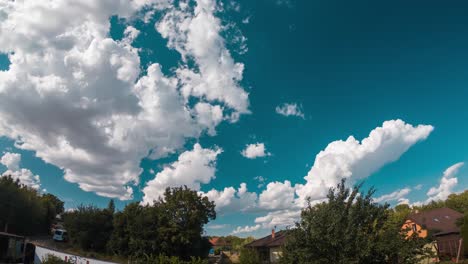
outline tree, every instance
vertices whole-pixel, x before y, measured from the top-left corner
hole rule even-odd
[[[74,211],[63,214],[64,225],[68,232],[70,237],[70,242],[78,246],[84,250],[93,250],[97,252],[105,252],[107,243],[108,242],[113,230],[112,220],[113,216],[107,209],[100,209],[93,206],[85,206],[81,205]]]
[[[35,235],[47,233],[49,228],[52,217],[51,211],[53,206],[49,202],[48,198],[44,198],[34,189],[21,184],[18,180],[13,180],[13,178],[9,176],[0,177],[0,224],[2,231],[14,233],[22,235]],[[61,203],[61,201],[54,196],[57,200],[53,202]]]
[[[114,220],[114,230],[108,245],[109,250],[115,254],[126,256],[130,256],[140,259],[146,256],[157,256],[162,255],[179,257],[183,260],[189,260],[191,256],[198,257],[203,257],[207,256],[210,246],[208,239],[203,236],[203,226],[216,217],[215,206],[213,202],[186,187],[181,187],[177,188],[167,188],[163,197],[156,201],[151,206],[147,205],[143,206],[137,203],[132,203],[126,206],[122,212],[116,213]]]
[[[450,194],[445,202],[446,206],[461,213],[463,213],[468,212],[468,189],[463,192],[458,194]]]
[[[366,263],[417,263],[418,256],[425,253],[423,249],[425,241],[415,236],[407,239],[401,229],[401,223],[397,224],[391,221],[391,212],[387,204],[381,205],[374,202],[372,197],[375,191],[371,189],[365,194],[360,193],[361,185],[356,186],[352,189],[346,188],[344,179],[336,188],[331,188],[327,196],[328,201],[314,205],[309,202],[307,207],[301,212],[301,219],[294,229],[289,231],[283,251],[282,263],[307,263],[316,264],[334,263],[338,264],[353,263],[357,264]]]
[[[48,229],[50,228],[57,215],[63,213],[64,211],[64,202],[59,199],[59,198],[52,194],[45,194],[40,197],[40,200],[45,211],[45,228]]]
[[[115,210],[115,204],[113,199],[111,199],[108,204],[107,209],[111,214],[114,214]]]

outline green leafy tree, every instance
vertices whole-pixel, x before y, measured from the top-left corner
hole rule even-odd
[[[113,199],[111,199],[108,204],[107,209],[111,214],[114,214],[115,210],[115,204]]]
[[[391,221],[391,212],[386,205],[377,204],[373,200],[374,189],[370,189],[367,193],[360,193],[361,184],[351,189],[347,188],[344,180],[335,188],[331,188],[327,196],[328,201],[313,206],[309,204],[301,213],[301,219],[294,229],[289,231],[288,238],[283,250],[282,263],[300,263],[323,264],[332,263],[336,264],[387,263],[417,263],[420,256],[426,253],[422,247],[427,242],[415,236],[406,240],[405,232],[401,232],[401,223],[398,218],[394,218],[395,222]]]
[[[468,212],[468,189],[463,192],[458,194],[453,194],[449,195],[445,202],[446,206],[461,213],[463,213]]]
[[[41,196],[36,190],[21,184],[18,180],[13,180],[13,178],[9,176],[4,176],[0,178],[0,226],[2,231],[24,235],[33,235],[46,234],[55,215],[55,203],[60,204],[60,200],[54,196],[50,195],[45,195]]]
[[[132,256],[140,259],[147,255],[154,256],[164,255],[167,256],[176,256],[183,260],[188,261],[192,257],[206,257],[210,248],[209,240],[203,236],[203,226],[216,217],[215,208],[214,203],[209,201],[206,197],[200,195],[195,191],[191,190],[186,187],[180,187],[178,188],[167,188],[162,199],[156,200],[150,207],[149,205],[143,206],[137,203],[128,204],[123,211],[116,214],[114,218],[114,230],[108,245],[109,250],[116,254],[126,256]]]
[[[112,213],[105,209],[100,209],[93,206],[79,206],[76,211],[68,212],[63,215],[64,225],[68,232],[70,237],[70,242],[84,250],[92,250],[98,252],[104,252],[108,241],[112,233],[113,229]]]

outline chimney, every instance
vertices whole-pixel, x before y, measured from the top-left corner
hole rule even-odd
[[[275,239],[275,229],[272,229],[272,235],[271,233],[272,239]]]

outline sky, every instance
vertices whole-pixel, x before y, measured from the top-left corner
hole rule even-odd
[[[421,205],[467,189],[468,131],[468,22],[466,1],[383,1],[215,0],[59,0],[43,1],[25,0],[21,1],[0,1],[0,171],[2,176],[10,175],[42,193],[52,193],[64,201],[68,210],[87,203],[103,207],[113,198],[120,210],[133,201],[151,205],[169,187],[188,186],[216,203],[217,218],[204,227],[207,235],[261,236],[293,225],[309,197],[314,204],[323,201],[329,188],[346,178],[348,186],[364,181],[364,189],[376,187],[375,201],[380,203]]]

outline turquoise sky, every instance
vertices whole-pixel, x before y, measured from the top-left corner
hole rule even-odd
[[[246,183],[249,192],[262,193],[268,183],[290,181],[292,185],[305,183],[304,178],[312,168],[317,154],[335,140],[345,140],[352,135],[358,140],[365,139],[374,128],[381,127],[384,121],[400,119],[411,125],[430,125],[434,130],[425,138],[413,143],[392,162],[385,162],[368,176],[364,175],[365,187],[376,186],[377,197],[407,188],[411,190],[403,196],[412,203],[427,201],[429,188],[438,187],[446,169],[458,163],[468,161],[468,48],[468,3],[464,1],[289,1],[285,0],[231,1],[224,0],[216,4],[224,8],[215,13],[225,27],[220,32],[233,59],[244,64],[245,68],[240,86],[249,93],[249,114],[242,114],[237,122],[222,121],[216,128],[216,136],[203,133],[197,137],[186,137],[182,148],[160,159],[141,157],[139,183],[133,186],[133,199],[124,201],[117,200],[116,205],[121,210],[129,201],[142,201],[147,182],[155,178],[154,174],[176,161],[181,153],[192,150],[197,141],[204,148],[222,148],[222,153],[217,155],[215,167],[215,178],[200,186],[200,191],[221,190],[231,186],[237,189],[241,183]],[[20,167],[40,176],[41,188],[60,197],[68,209],[83,204],[106,205],[110,198],[82,190],[79,186],[64,179],[64,169],[52,162],[47,163],[32,150],[15,147],[15,139],[9,133],[0,138],[0,152],[21,153]],[[169,75],[181,64],[181,56],[176,50],[166,48],[167,40],[155,30],[155,24],[162,19],[161,13],[156,12],[147,24],[141,18],[125,19],[112,16],[109,36],[116,40],[122,40],[125,28],[131,24],[141,32],[132,45],[139,50],[141,76],[145,75],[147,66],[156,62],[161,64],[163,73]],[[258,236],[269,233],[270,226],[254,220],[276,211],[271,210],[229,210],[219,213],[217,220],[207,226],[207,235],[227,235],[240,227],[251,226],[251,231],[235,233],[242,236],[252,234]],[[247,144],[264,143],[266,155],[252,160],[241,155]],[[450,192],[460,192],[468,187],[467,170],[463,165],[451,178],[457,178],[457,184],[450,188]],[[286,103],[295,104],[304,116],[285,116],[276,112],[276,108]],[[6,72],[9,68],[8,52],[4,50],[0,60],[0,69]],[[238,36],[245,36],[246,51],[242,52]],[[9,99],[10,94],[2,92],[2,102]],[[378,163],[370,153],[369,163]],[[263,186],[258,179],[259,175],[265,179]],[[392,205],[398,204],[399,200],[389,200]],[[59,124],[49,129],[61,129]],[[2,170],[7,170],[6,166],[0,165]],[[105,167],[113,164],[101,164]]]

